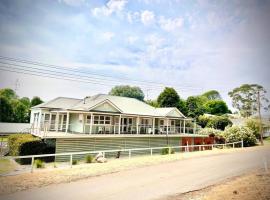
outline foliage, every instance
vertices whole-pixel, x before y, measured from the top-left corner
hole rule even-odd
[[[36,168],[45,168],[45,164],[44,161],[43,161],[39,159],[37,159],[36,161],[35,159],[35,164]]]
[[[26,142],[37,140],[39,139],[37,138],[36,138],[30,134],[13,134],[9,136],[8,137],[8,143],[9,151],[9,155],[14,156],[19,156],[20,154],[20,149],[22,144]]]
[[[41,98],[36,96],[34,97],[33,97],[30,104],[31,106],[32,107],[40,104],[44,102],[40,99]]]
[[[158,102],[156,101],[158,100],[147,100],[146,102],[147,104],[156,108],[160,107],[159,106]]]
[[[12,89],[8,88],[3,88],[5,89],[0,89],[0,96],[7,98],[9,100],[13,99],[17,99],[17,95],[16,94]]]
[[[225,127],[233,125],[232,124],[232,123],[230,119],[228,117],[224,116],[213,116],[215,117],[210,117],[206,127],[213,128],[221,130],[224,130],[225,128]]]
[[[211,136],[209,135],[214,136],[222,136],[222,131],[217,129],[211,128],[204,128],[199,130],[198,134],[202,135],[206,135]]]
[[[24,97],[20,99],[19,98],[13,90],[8,88],[4,88],[6,89],[0,89],[0,121],[3,122],[28,123],[30,119],[30,107],[38,104],[42,102],[42,100],[38,97],[34,97],[30,103],[30,99],[26,97]]]
[[[221,96],[218,91],[214,90],[209,90],[211,91],[208,91],[201,95],[204,96],[209,100],[222,100]]]
[[[201,126],[203,128],[205,128],[207,125],[210,119],[208,116],[204,115],[200,115],[197,120],[197,124]]]
[[[227,104],[222,100],[210,100],[208,101],[204,104],[204,105],[206,112],[213,115],[220,115],[224,114],[229,113],[229,110]]]
[[[166,147],[166,148],[161,149],[161,153],[162,155],[173,154],[175,153],[174,149],[170,147]]]
[[[87,155],[85,159],[86,163],[92,163],[94,161],[94,157],[91,155]]]
[[[142,90],[140,90],[142,89],[138,87],[134,87],[127,85],[119,85],[121,86],[117,86],[113,87],[109,93],[110,95],[117,96],[128,97],[137,99],[141,101],[143,101],[145,96]]]
[[[252,115],[254,111],[255,112],[258,111],[258,104],[260,104],[265,110],[269,109],[270,105],[269,104],[269,100],[265,97],[266,91],[261,85],[253,84],[244,84],[239,87],[236,88],[232,91],[228,93],[229,95],[232,99],[233,107],[239,110],[241,115],[244,117],[248,117]],[[260,98],[260,102],[258,102],[258,93]]]
[[[14,117],[12,105],[11,104],[7,98],[3,96],[0,96],[0,121],[3,122],[10,122],[14,121]]]
[[[160,107],[178,107],[179,105],[180,98],[176,91],[175,90],[175,89],[167,87],[165,87],[165,89],[160,94],[157,99],[157,101]]]
[[[72,160],[72,165],[77,165],[78,164],[78,160]]]
[[[188,113],[187,104],[186,106],[186,101],[185,100],[180,98],[179,103],[177,107],[181,112],[183,114],[186,116]]]
[[[251,131],[252,129],[252,131],[256,138],[260,138],[260,121],[255,119],[250,119],[246,121],[245,126],[249,128]]]
[[[237,142],[243,140],[244,144],[244,146],[248,147],[249,146],[254,146],[256,143],[256,138],[251,130],[248,128],[246,127],[235,126],[227,128],[226,128],[223,134],[224,138],[227,140],[225,141],[229,143],[233,142]]]
[[[8,137],[9,155],[14,156],[33,155],[44,154],[49,153],[53,153],[55,152],[55,148],[51,147],[46,143],[40,139],[31,135],[32,134],[13,134]],[[31,161],[28,159],[22,159],[18,161],[23,164],[29,163]],[[47,160],[51,160],[53,158],[47,158]]]
[[[188,111],[188,116],[194,118],[196,118],[201,115],[205,113],[205,109],[203,105],[209,100],[205,97],[201,96],[191,96],[187,98],[186,104]]]

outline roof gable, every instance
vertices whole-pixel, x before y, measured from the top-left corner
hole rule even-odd
[[[115,105],[113,103],[107,99],[105,100],[101,102],[100,102],[89,109],[89,110],[94,111],[112,112],[121,113],[122,111]]]
[[[175,117],[185,117],[177,108],[173,108],[170,112],[166,114],[166,116]]]

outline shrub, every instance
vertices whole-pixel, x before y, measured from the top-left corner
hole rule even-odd
[[[260,124],[259,120],[254,119],[250,119],[246,121],[245,126],[249,128],[251,131],[252,129],[252,131],[256,138],[260,138]]]
[[[49,153],[53,153],[55,152],[55,148],[51,146],[49,146],[43,141],[40,138],[32,136],[31,134],[13,134],[15,135],[10,135],[8,138],[9,151],[9,155],[14,156],[33,155],[44,154]],[[31,161],[31,159],[26,158],[24,159],[17,159],[18,162],[22,164],[29,164]],[[54,157],[49,157],[47,158],[42,158],[42,160],[50,160],[50,161],[54,159]]]
[[[203,128],[205,128],[207,125],[210,119],[210,118],[204,115],[200,115],[198,118],[198,122],[197,120],[198,125],[199,125]]]
[[[232,123],[230,119],[228,117],[224,116],[213,116],[215,117],[210,117],[206,127],[211,128],[219,129],[220,130],[224,130],[225,128],[225,127],[233,125],[232,124]]]
[[[200,129],[198,133],[198,134],[212,136],[213,137],[214,136],[218,136],[222,135],[222,131],[217,129],[211,128],[202,128],[204,129]]]
[[[72,165],[77,165],[78,164],[78,160],[72,160]]]
[[[37,159],[36,161],[35,159],[35,164],[36,168],[45,168],[45,166],[44,161]]]
[[[94,159],[95,158],[91,155],[87,155],[85,159],[86,161],[86,163],[92,163]]]
[[[163,148],[161,151],[161,153],[162,155],[173,154],[175,153],[174,149],[173,149],[170,147],[165,147],[167,148]]]
[[[256,143],[256,138],[251,130],[248,128],[246,127],[234,126],[232,127],[226,128],[223,134],[223,135],[227,142],[231,143],[232,142],[237,142],[242,140],[243,138],[244,146],[254,146]]]

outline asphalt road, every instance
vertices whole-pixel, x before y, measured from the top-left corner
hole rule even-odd
[[[194,158],[167,163],[144,167],[90,178],[74,182],[48,186],[24,191],[4,196],[0,196],[0,199],[8,200],[56,200],[63,199],[67,200],[74,199],[84,200],[86,199],[111,200],[122,199],[135,200],[161,199],[167,196],[203,188],[218,182],[227,178],[242,174],[250,170],[264,167],[265,159],[270,167],[270,148],[269,147],[260,147],[250,150],[245,150],[233,153],[208,156],[199,158]]]

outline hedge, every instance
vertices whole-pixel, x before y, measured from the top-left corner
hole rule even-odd
[[[12,156],[34,155],[53,153],[55,153],[55,148],[50,145],[48,145],[43,141],[40,138],[32,136],[31,134],[13,134],[8,137],[9,155]],[[30,163],[31,159],[18,159],[17,161],[22,164],[26,164]],[[51,161],[55,158],[51,157],[49,158],[43,158],[43,160]]]

